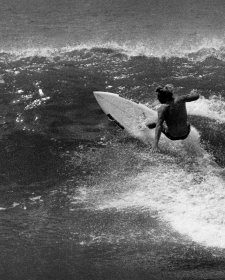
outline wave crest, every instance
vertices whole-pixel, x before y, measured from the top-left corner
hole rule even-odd
[[[174,42],[163,43],[157,44],[157,43],[147,39],[146,41],[133,42],[129,41],[119,43],[115,41],[101,42],[88,42],[79,44],[75,44],[67,45],[64,47],[44,47],[40,46],[32,47],[34,46],[18,49],[18,48],[7,50],[2,49],[0,53],[9,54],[17,58],[26,57],[36,56],[53,57],[58,55],[62,56],[66,53],[77,50],[110,49],[115,51],[130,56],[134,56],[161,57],[185,57],[191,60],[203,60],[207,58],[212,56],[217,58],[221,60],[225,60],[225,45],[224,40],[218,39],[202,39],[195,43],[189,41],[184,39]]]

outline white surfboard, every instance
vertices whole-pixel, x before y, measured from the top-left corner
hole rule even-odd
[[[156,122],[157,118],[157,113],[153,110],[142,104],[138,103],[132,101],[119,96],[120,95],[108,92],[96,91],[95,90],[94,95],[101,108],[108,117],[112,120],[116,122],[120,127],[125,129],[129,134],[141,140],[146,143],[151,143],[154,138],[155,131],[154,129],[150,129],[142,125],[147,119],[151,122]]]

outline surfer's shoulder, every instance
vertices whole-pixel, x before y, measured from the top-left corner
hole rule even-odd
[[[165,118],[166,112],[168,111],[169,105],[167,104],[162,104],[158,109],[158,117],[161,118]]]
[[[158,109],[158,113],[162,113],[167,111],[169,107],[169,104],[162,104]]]

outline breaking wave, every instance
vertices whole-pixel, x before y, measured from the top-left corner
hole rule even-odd
[[[180,41],[171,46],[167,44],[167,48],[165,48],[164,43],[162,46],[158,45],[155,46],[151,41],[147,42],[129,42],[119,43],[115,41],[101,42],[95,41],[97,42],[90,42],[68,45],[61,47],[53,47],[33,46],[22,48],[10,48],[6,49],[2,48],[0,52],[3,53],[7,53],[17,58],[36,56],[41,56],[50,57],[59,55],[62,56],[66,53],[71,52],[77,50],[90,50],[98,48],[99,49],[111,49],[129,56],[161,57],[168,58],[172,57],[187,58],[191,60],[197,61],[201,61],[209,57],[215,57],[223,61],[225,57],[225,52],[224,41],[220,39],[214,39],[210,40],[203,39],[200,43],[191,45],[183,40]]]

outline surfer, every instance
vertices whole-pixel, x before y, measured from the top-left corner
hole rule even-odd
[[[196,90],[191,91],[190,94],[174,97],[173,92],[173,85],[167,85],[164,87],[158,87],[156,90],[158,99],[161,104],[158,110],[158,118],[157,123],[145,123],[150,129],[155,127],[155,138],[152,149],[152,152],[156,152],[159,151],[158,144],[161,134],[162,133],[171,140],[183,140],[187,138],[189,134],[191,129],[190,125],[187,120],[187,112],[185,103],[197,100],[200,97]]]

